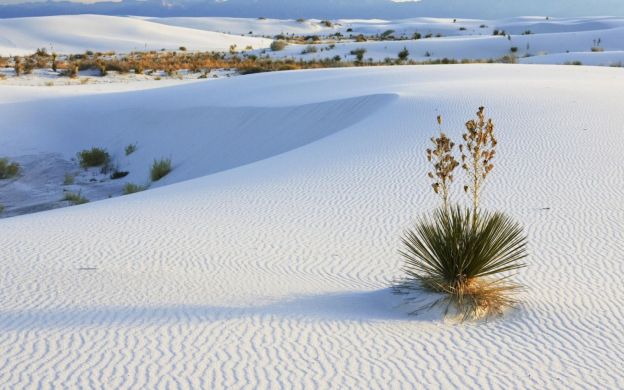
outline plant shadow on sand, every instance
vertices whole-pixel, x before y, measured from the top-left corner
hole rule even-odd
[[[424,321],[431,322],[441,320],[442,316],[438,310],[427,310],[416,316],[407,316],[410,308],[405,305],[401,296],[394,294],[390,288],[366,292],[347,292],[297,297],[265,305],[240,307],[189,305],[151,306],[121,306],[86,308],[60,308],[56,310],[32,310],[0,311],[0,331],[9,331],[35,329],[73,328],[116,325],[121,326],[143,326],[186,323],[196,325],[205,322],[232,320],[254,317],[265,317],[273,319],[279,317],[304,321],[345,321],[368,322],[387,321],[420,322]]]

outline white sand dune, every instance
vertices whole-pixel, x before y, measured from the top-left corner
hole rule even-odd
[[[262,74],[181,86],[110,94],[80,92],[80,87],[66,87],[63,97],[37,97],[42,88],[30,88],[15,99],[0,97],[2,153],[14,151],[65,155],[84,145],[101,144],[115,150],[141,136],[135,172],[155,154],[173,154],[175,168],[168,182],[196,178],[134,195],[79,206],[0,220],[0,388],[74,387],[139,388],[528,388],[618,388],[624,379],[620,366],[624,356],[624,290],[620,279],[624,271],[624,165],[619,163],[624,145],[623,72],[614,68],[501,65],[360,68]],[[466,119],[483,103],[497,124],[500,157],[483,199],[485,208],[505,210],[526,225],[530,243],[529,265],[516,279],[527,286],[520,306],[500,320],[477,324],[446,324],[433,312],[415,318],[388,289],[389,281],[400,275],[399,235],[415,216],[437,204],[428,188],[423,151],[436,130],[435,115],[444,115],[446,132],[457,138]]]
[[[267,47],[271,42],[263,38],[234,36],[225,34],[159,24],[136,18],[93,15],[64,15],[55,16],[6,19],[0,19],[0,55],[11,55],[30,54],[38,48],[43,48],[60,53],[81,53],[87,50],[107,52],[112,51],[124,52],[167,49],[175,50],[184,45],[188,50],[227,51],[233,43],[241,50],[248,46],[255,48]]]

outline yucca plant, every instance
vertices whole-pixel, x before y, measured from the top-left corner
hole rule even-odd
[[[396,285],[397,291],[422,290],[443,293],[444,296],[423,308],[428,308],[438,305],[445,305],[445,314],[452,308],[463,320],[480,318],[502,313],[504,309],[513,305],[516,301],[512,295],[521,287],[510,281],[508,272],[516,270],[525,266],[521,260],[527,256],[526,246],[527,242],[521,226],[509,217],[500,212],[492,213],[481,210],[475,220],[471,210],[460,206],[435,210],[432,215],[422,217],[413,228],[407,231],[402,239],[404,247],[400,252],[404,260],[404,271],[407,277],[403,281]]]
[[[494,167],[492,163],[497,142],[494,136],[494,125],[491,119],[485,120],[484,108],[480,107],[477,113],[478,119],[466,122],[467,133],[463,135],[465,144],[460,146],[462,165],[469,183],[463,188],[472,198],[472,209],[457,205],[451,206],[449,200],[449,188],[453,181],[453,172],[459,164],[453,155],[454,142],[440,131],[440,137],[431,139],[436,149],[427,149],[427,158],[434,168],[428,175],[434,182],[432,186],[435,193],[441,196],[442,206],[431,214],[421,217],[412,228],[407,230],[402,238],[403,248],[399,251],[404,260],[404,270],[406,277],[394,285],[396,291],[402,293],[414,290],[424,290],[444,294],[441,298],[412,312],[416,313],[423,309],[439,305],[445,306],[445,316],[452,309],[462,320],[483,318],[500,313],[517,302],[512,295],[521,287],[509,279],[511,273],[525,266],[522,261],[527,255],[527,240],[520,225],[501,212],[491,213],[480,209],[479,198],[485,180]],[[441,117],[437,116],[438,124],[442,123]]]

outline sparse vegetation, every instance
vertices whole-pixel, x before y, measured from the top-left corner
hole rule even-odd
[[[6,207],[2,204],[0,204],[0,214],[2,214],[4,212],[5,208]]]
[[[522,261],[527,255],[526,248],[527,240],[520,225],[501,212],[491,213],[480,208],[479,199],[483,183],[493,168],[492,160],[495,156],[496,140],[494,136],[494,125],[491,119],[486,120],[484,108],[480,106],[476,118],[466,122],[466,131],[459,149],[461,153],[461,166],[466,173],[468,184],[463,188],[472,197],[472,208],[455,205],[451,206],[449,186],[453,181],[453,172],[460,164],[453,155],[454,143],[439,129],[439,138],[431,138],[435,148],[427,150],[427,159],[433,164],[433,171],[428,174],[433,181],[433,191],[442,197],[442,206],[430,215],[421,217],[412,228],[406,231],[402,239],[403,247],[400,252],[404,260],[405,278],[394,285],[397,293],[409,293],[415,290],[423,290],[443,294],[440,298],[415,310],[414,313],[440,305],[445,306],[445,315],[451,312],[462,320],[475,319],[501,314],[516,303],[514,294],[521,286],[510,281],[508,274],[525,266]],[[441,126],[442,120],[439,115],[437,123]]]
[[[405,46],[398,54],[398,59],[401,61],[406,61],[409,56],[409,52]]]
[[[123,188],[123,195],[127,195],[143,191],[147,189],[149,187],[131,183],[127,183]]]
[[[103,167],[107,166],[110,161],[110,156],[106,150],[98,147],[94,147],[89,150],[84,150],[78,153],[77,155],[81,168],[98,167]]]
[[[302,50],[301,54],[317,53],[318,50],[316,46],[312,45],[308,45],[307,47]]]
[[[10,179],[18,175],[20,171],[20,165],[16,162],[12,162],[5,158],[0,158],[0,180]]]
[[[350,54],[356,56],[357,63],[358,62],[362,62],[364,56],[367,51],[365,48],[358,48],[351,51]]]
[[[157,181],[161,179],[170,173],[172,169],[171,163],[171,159],[163,159],[158,160],[154,160],[150,170],[150,177],[152,181]]]
[[[82,196],[81,193],[65,192],[64,198],[63,200],[67,201],[73,204],[74,205],[78,205],[88,203],[89,201],[87,198]]]
[[[64,174],[64,178],[63,185],[67,186],[68,185],[73,185],[75,181],[75,176],[69,173]]]
[[[280,40],[275,40],[271,43],[270,47],[271,51],[280,51],[284,49],[285,49],[288,44],[286,41]]]
[[[124,152],[125,150],[125,155],[128,156],[136,152],[137,148],[137,143],[133,143],[135,144],[129,144],[125,147]]]

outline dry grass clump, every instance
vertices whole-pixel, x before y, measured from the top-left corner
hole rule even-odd
[[[98,167],[103,167],[107,166],[110,161],[110,156],[106,150],[98,147],[94,147],[89,150],[83,150],[77,154],[81,168]]]
[[[514,295],[521,287],[509,279],[510,273],[526,266],[522,261],[527,255],[527,240],[521,225],[501,212],[491,213],[480,208],[479,199],[484,182],[493,168],[492,160],[495,155],[496,141],[493,121],[485,118],[485,109],[481,106],[477,113],[477,119],[470,119],[465,125],[467,130],[463,137],[464,143],[460,146],[462,166],[468,181],[464,189],[471,197],[472,208],[450,204],[450,187],[454,179],[453,172],[459,165],[453,154],[454,142],[440,130],[439,138],[431,138],[435,148],[427,150],[427,159],[433,164],[433,170],[427,174],[434,181],[432,190],[442,198],[442,206],[431,214],[421,217],[412,228],[407,230],[402,238],[403,248],[399,251],[403,258],[405,278],[394,285],[397,292],[408,293],[417,290],[422,290],[440,293],[442,297],[412,313],[439,305],[445,306],[445,315],[452,311],[461,320],[485,318],[502,313],[517,302]],[[438,125],[442,124],[442,118],[438,116]]]
[[[128,144],[124,149],[125,155],[128,156],[136,152],[137,148],[137,144],[135,143],[133,144]]]
[[[172,169],[171,159],[163,159],[158,160],[154,160],[154,161],[150,170],[150,177],[152,181],[157,181],[161,179],[170,173]]]
[[[6,158],[0,158],[0,180],[8,179],[12,178],[18,175],[20,170],[20,165],[16,162],[11,162]]]
[[[139,185],[132,183],[127,183],[123,188],[123,195],[127,195],[139,192],[146,190],[149,187],[145,185]]]
[[[62,200],[68,201],[74,205],[78,205],[87,203],[90,201],[85,197],[81,196],[81,193],[65,192],[64,199]]]

